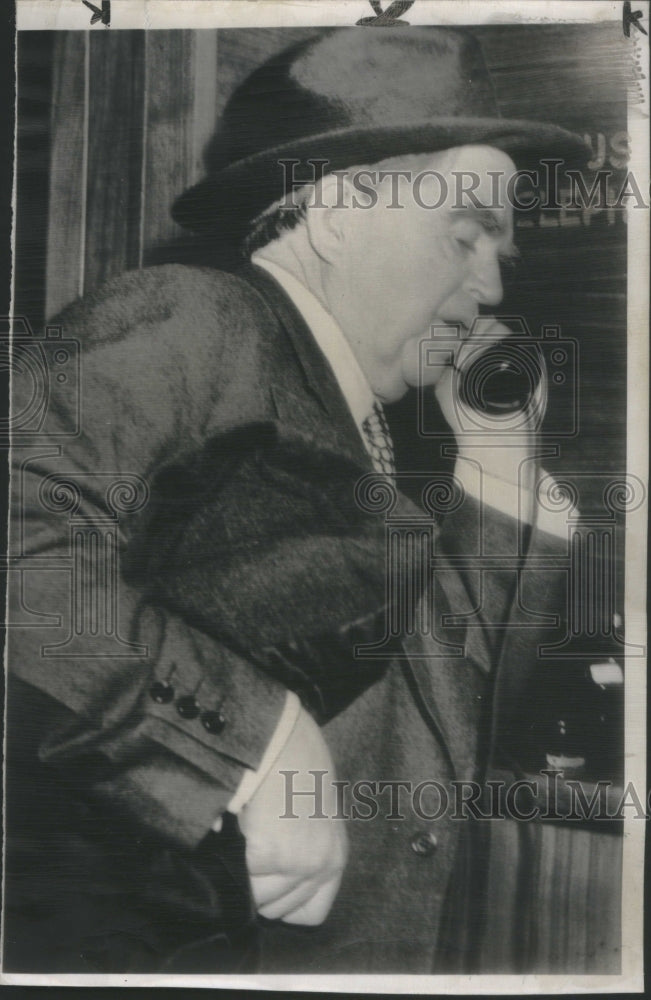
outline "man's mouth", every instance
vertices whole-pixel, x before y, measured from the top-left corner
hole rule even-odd
[[[446,317],[442,318],[441,323],[457,330],[461,339],[464,340],[468,338],[470,334],[476,318],[475,314],[470,316],[458,317],[451,319]]]

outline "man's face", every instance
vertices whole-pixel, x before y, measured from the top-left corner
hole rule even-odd
[[[487,146],[463,146],[434,155],[421,170],[434,170],[448,181],[444,184],[435,176],[424,175],[419,187],[411,180],[400,182],[400,208],[388,208],[393,198],[389,180],[380,185],[380,198],[375,208],[347,210],[345,266],[338,277],[334,302],[337,316],[376,394],[386,403],[400,398],[410,386],[437,382],[442,369],[419,370],[420,343],[434,325],[460,325],[462,336],[466,336],[482,306],[497,306],[502,298],[500,260],[512,254],[513,220],[506,196],[506,181],[516,168],[507,154]],[[465,171],[464,188],[470,188],[470,171],[478,180],[471,193],[459,194],[456,175]],[[437,208],[426,208],[440,201],[447,186],[447,198]]]

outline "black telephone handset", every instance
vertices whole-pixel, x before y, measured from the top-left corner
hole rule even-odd
[[[523,345],[521,337],[511,345],[508,337],[495,343],[474,358],[470,357],[463,370],[459,372],[458,390],[461,403],[464,407],[492,417],[506,417],[514,413],[526,410],[544,382],[546,371],[543,353],[535,342]]]

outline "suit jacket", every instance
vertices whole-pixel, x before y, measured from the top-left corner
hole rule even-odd
[[[386,519],[349,502],[354,483],[373,470],[333,374],[297,312],[271,278],[255,267],[240,276],[171,265],[126,275],[66,311],[59,321],[68,344],[81,346],[80,378],[67,391],[52,392],[39,427],[14,437],[12,538],[13,576],[9,661],[13,676],[8,705],[8,857],[5,967],[35,971],[294,971],[416,972],[463,966],[474,947],[465,901],[468,873],[481,856],[449,814],[429,821],[407,796],[401,807],[350,823],[351,855],[337,901],[323,926],[311,930],[255,920],[238,826],[229,820],[219,835],[210,832],[215,816],[225,808],[245,769],[256,767],[275,727],[289,685],[322,723],[343,781],[441,781],[472,776],[500,734],[512,733],[541,637],[521,596],[530,589],[550,642],[561,621],[540,614],[541,586],[553,608],[564,607],[562,573],[537,568],[536,558],[559,545],[534,530],[525,552],[517,524],[465,497],[447,513],[442,531],[426,518],[433,548],[436,627],[349,669],[351,645],[380,637],[385,623]],[[396,490],[393,514],[423,524],[423,510]],[[509,566],[477,566],[477,559],[511,553]],[[488,672],[498,663],[496,710],[492,708]]]

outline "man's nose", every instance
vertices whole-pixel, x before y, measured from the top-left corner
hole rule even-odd
[[[478,304],[490,306],[498,305],[503,297],[503,289],[499,259],[497,252],[491,251],[479,256],[470,279],[469,288],[470,293],[475,297]]]

